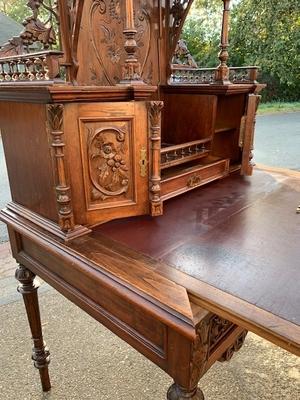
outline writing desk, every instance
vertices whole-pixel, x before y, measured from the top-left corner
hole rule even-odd
[[[29,224],[11,210],[2,211],[1,218],[8,224],[14,256],[21,265],[16,274],[21,284],[19,289],[24,296],[35,344],[33,360],[40,371],[44,389],[50,389],[48,373],[49,353],[43,342],[36,296],[35,274],[40,276],[64,295],[130,344],[174,378],[175,383],[168,392],[168,399],[202,399],[203,395],[196,383],[216,360],[228,360],[242,345],[248,329],[295,354],[300,355],[299,263],[300,253],[299,242],[300,224],[296,209],[299,201],[300,183],[298,172],[257,170],[251,179],[236,174],[228,178],[170,201],[164,215],[158,218],[137,217],[110,222],[94,229],[92,233],[66,244],[35,226]]]

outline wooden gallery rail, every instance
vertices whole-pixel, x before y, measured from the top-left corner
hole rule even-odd
[[[199,69],[180,36],[184,22],[192,4],[192,0],[90,0],[58,1],[52,8],[40,0],[27,3],[33,14],[24,21],[24,31],[0,48],[0,122],[13,201],[1,212],[1,218],[8,226],[13,255],[19,264],[16,274],[25,303],[34,343],[33,360],[40,372],[43,391],[51,390],[48,372],[49,354],[42,335],[35,276],[39,276],[169,374],[175,380],[167,395],[169,400],[204,399],[197,382],[217,360],[228,360],[243,345],[248,329],[294,353],[299,355],[299,270],[294,263],[300,259],[300,251],[296,240],[300,225],[294,213],[299,199],[299,177],[295,174],[253,170],[252,157],[255,117],[263,85],[257,83],[257,67],[231,68],[227,67],[228,45],[229,1],[223,0],[223,19],[219,63],[215,69]]]

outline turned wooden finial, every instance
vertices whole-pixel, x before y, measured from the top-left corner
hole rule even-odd
[[[221,39],[219,57],[220,63],[217,69],[216,75],[216,79],[217,83],[227,84],[230,83],[229,78],[229,68],[227,63],[229,56],[228,52],[229,42],[228,36],[229,30],[230,0],[222,0],[224,5],[223,10],[222,31],[221,35]]]
[[[125,42],[124,46],[126,53],[126,59],[123,68],[121,84],[127,84],[131,85],[136,84],[144,84],[144,83],[141,77],[141,66],[136,56],[137,46],[136,39],[135,39],[137,32],[134,21],[134,11],[133,0],[125,0],[126,25],[123,32],[125,37]]]

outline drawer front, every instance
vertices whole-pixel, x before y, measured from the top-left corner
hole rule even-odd
[[[198,187],[225,176],[229,174],[229,159],[224,159],[226,160],[221,160],[209,165],[200,165],[200,166],[176,176],[168,178],[162,181],[161,185],[162,193],[162,199],[165,200]]]

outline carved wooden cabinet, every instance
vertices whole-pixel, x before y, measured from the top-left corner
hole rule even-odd
[[[192,305],[186,290],[169,280],[144,276],[146,260],[135,254],[129,263],[127,250],[119,260],[117,252],[110,253],[115,245],[96,238],[96,227],[121,218],[148,215],[149,221],[161,217],[168,208],[168,200],[183,194],[233,174],[251,175],[255,117],[262,85],[257,83],[257,67],[231,68],[227,67],[229,0],[220,0],[223,16],[219,65],[213,69],[198,68],[180,36],[184,22],[192,4],[193,0],[59,0],[50,8],[41,0],[27,2],[33,14],[24,21],[24,31],[0,48],[0,124],[12,196],[12,201],[0,215],[8,225],[15,258],[22,264],[17,273],[21,294],[29,295],[34,305],[32,319],[39,320],[36,298],[35,273],[39,273],[73,301],[126,340],[168,372],[177,381],[168,394],[169,400],[203,399],[197,387],[198,380],[217,359],[230,357],[243,343],[245,330],[236,325]],[[40,354],[40,370],[44,389],[48,391],[50,384],[47,374],[48,357],[43,344],[39,323],[34,334],[40,338],[33,354]],[[98,253],[112,267],[122,267],[108,283],[106,273],[99,272],[102,266],[90,267]],[[149,296],[144,287],[131,291],[127,287],[128,282],[148,283]],[[137,314],[133,322],[128,316],[132,310]],[[177,360],[183,360],[185,367],[180,371]],[[120,283],[122,273],[127,273],[124,283]],[[90,252],[90,263],[84,264],[83,259],[89,257]],[[150,297],[157,284],[154,300]],[[128,312],[122,312],[128,301]]]
[[[51,19],[59,22],[60,32],[55,32],[55,25],[43,24],[40,11],[44,8],[43,2],[29,3],[34,16],[26,20],[24,31],[19,38],[14,38],[0,49],[1,126],[11,186],[13,202],[9,207],[66,240],[85,234],[94,226],[113,219],[146,214],[158,216],[163,214],[163,203],[168,199],[238,171],[249,176],[253,172],[251,164],[255,115],[262,86],[256,83],[257,68],[231,69],[226,66],[227,57],[228,2],[224,2],[223,32],[219,67],[213,70],[198,68],[183,41],[179,39],[181,30],[192,1],[87,1],[61,2],[49,11]],[[30,53],[30,45],[41,43],[44,51]],[[51,46],[58,43],[60,37],[61,50],[52,50]]]

